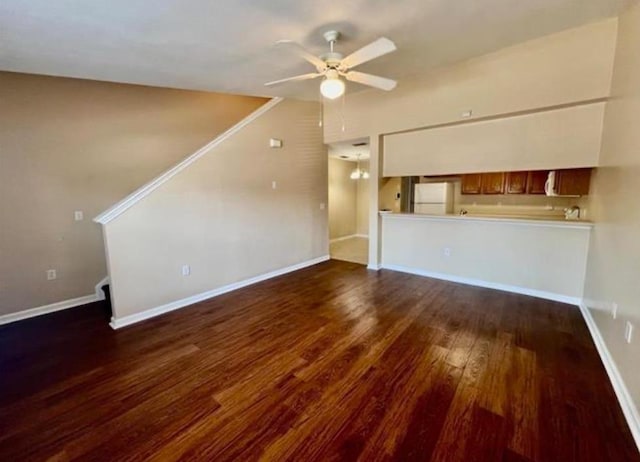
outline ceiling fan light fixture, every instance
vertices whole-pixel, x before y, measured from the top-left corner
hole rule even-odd
[[[334,99],[338,98],[344,94],[345,90],[345,85],[343,81],[337,76],[332,76],[328,75],[326,79],[321,83],[320,87],[320,91],[323,96],[328,99]]]

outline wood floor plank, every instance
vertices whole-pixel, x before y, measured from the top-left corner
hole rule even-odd
[[[98,303],[0,327],[0,461],[44,460],[139,461],[203,460],[230,461],[511,461],[515,462],[586,461],[640,462],[639,454],[590,335],[577,307],[539,299],[384,270],[372,272],[355,263],[330,261],[248,287],[118,331],[108,328],[104,304]]]

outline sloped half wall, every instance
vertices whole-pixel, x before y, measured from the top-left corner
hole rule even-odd
[[[143,313],[187,299],[286,268],[324,257],[328,253],[327,202],[327,155],[317,117],[317,104],[287,100],[275,105],[155,189],[121,214],[103,225],[110,272],[115,325],[123,324],[121,320],[147,317]],[[282,139],[283,147],[276,150],[268,146],[270,138]],[[181,274],[185,264],[189,267],[189,276]]]

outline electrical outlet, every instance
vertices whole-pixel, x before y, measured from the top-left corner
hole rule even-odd
[[[277,189],[277,183],[276,181],[272,181],[272,188],[273,190]]]
[[[445,257],[450,257],[451,255],[451,249],[447,247],[443,249],[443,253]]]
[[[626,343],[631,343],[632,339],[634,326],[628,321],[626,322],[625,335],[625,340],[628,342]]]
[[[187,264],[182,266],[182,275],[185,276],[189,276],[191,272],[190,265]]]
[[[77,221],[82,221],[84,218],[83,211],[75,211],[74,214],[74,220]]]
[[[613,302],[611,306],[611,314],[613,319],[616,319],[617,317],[617,313],[618,307],[617,303]]]
[[[57,271],[54,269],[49,269],[51,270],[47,270],[46,273],[47,280],[53,280],[57,279]]]

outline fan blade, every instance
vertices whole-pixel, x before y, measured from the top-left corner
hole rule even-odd
[[[295,49],[298,55],[309,62],[313,65],[319,70],[324,69],[326,64],[323,60],[316,56],[311,53],[307,50],[301,45],[293,41],[289,40],[280,40],[275,44],[280,45],[286,45],[291,47]]]
[[[317,73],[307,73],[309,74],[304,74],[292,77],[274,81],[263,84],[266,86],[273,86],[289,82],[307,80],[317,78],[323,74]]]
[[[389,39],[382,37],[356,51],[342,60],[340,64],[340,68],[349,69],[355,67],[363,63],[374,59],[394,51],[396,50],[395,44]]]
[[[345,77],[347,80],[373,87],[383,90],[388,91],[392,90],[397,86],[397,82],[393,80],[370,74],[354,71],[350,71],[345,74]]]

